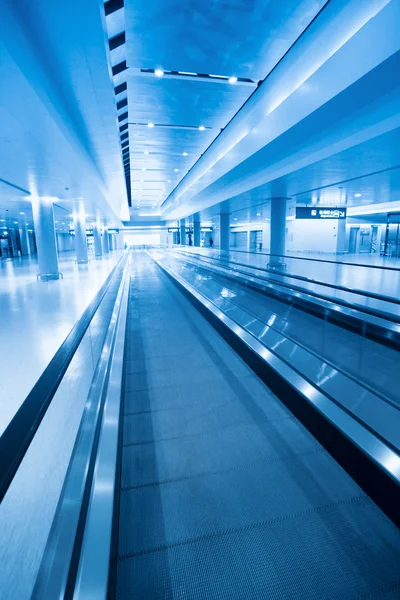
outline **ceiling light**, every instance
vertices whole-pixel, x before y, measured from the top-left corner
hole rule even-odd
[[[188,153],[187,152],[183,152],[182,156],[183,155],[184,156],[188,156]]]
[[[206,130],[205,129],[205,128],[202,124],[200,127],[199,125],[199,130],[202,131]]]
[[[147,155],[150,153],[148,151],[144,151],[144,154]]]
[[[142,171],[146,171],[146,168],[142,168]]]
[[[24,215],[25,213],[24,212],[20,212],[20,215]]]
[[[18,221],[14,221],[14,224],[18,224]]]
[[[257,216],[260,216],[261,214],[262,213],[257,213]]]
[[[228,79],[229,83],[233,84],[237,82],[237,78],[236,76],[232,76]]]
[[[158,77],[162,77],[164,75],[164,71],[161,69],[155,69],[155,75]]]
[[[166,181],[169,183],[171,183],[171,180]]]
[[[361,197],[361,193],[358,193],[354,194],[354,197],[358,197],[356,198]]]
[[[151,128],[155,127],[154,126],[154,124],[152,123],[148,123],[148,127]]]
[[[237,218],[234,218],[235,221],[237,221]]]
[[[179,172],[179,169],[175,168],[174,170],[175,172]]]

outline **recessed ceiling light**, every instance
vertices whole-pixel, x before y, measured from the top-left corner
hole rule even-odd
[[[25,213],[24,212],[20,212],[20,215],[24,215]]]
[[[206,130],[205,129],[205,128],[202,124],[200,127],[199,125],[199,130],[202,131]]]
[[[148,151],[144,151],[144,154],[147,155],[150,153]]]
[[[354,193],[354,197],[361,197],[361,193],[356,193],[355,195]]]
[[[154,124],[152,123],[148,123],[148,127],[151,128],[155,127],[154,126]]]
[[[14,224],[18,224],[18,221],[14,221]]]
[[[257,213],[257,216],[260,216],[261,214],[262,213]]]
[[[142,171],[146,171],[146,168],[142,168]]]
[[[158,77],[162,77],[164,75],[164,71],[161,69],[155,69],[155,75]]]
[[[234,218],[235,221],[237,221],[237,218]]]
[[[171,183],[171,180],[166,181],[169,183]]]
[[[232,76],[228,79],[229,83],[231,83],[232,84],[237,82],[237,78],[236,76]]]
[[[184,156],[188,156],[188,153],[187,152],[183,152],[182,156],[183,155]]]
[[[179,169],[175,168],[174,170],[175,172],[179,172]]]

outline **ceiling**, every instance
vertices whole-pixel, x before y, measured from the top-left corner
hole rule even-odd
[[[266,218],[269,198],[278,195],[292,198],[295,203],[345,203],[349,206],[400,202],[400,86],[396,75],[400,70],[400,0],[215,0],[201,3],[196,0],[107,0],[104,4],[94,0],[68,2],[3,0],[0,48],[0,76],[4,84],[0,101],[0,218],[9,224],[33,219],[30,206],[33,195],[54,197],[57,222],[66,223],[77,200],[84,198],[88,220],[100,219],[107,225],[118,225],[120,220],[140,223],[171,222],[200,212],[205,220],[224,212],[244,211],[249,219]]]
[[[129,215],[116,120],[116,112],[104,31],[103,15],[97,0],[85,0],[85,7],[77,0],[62,3],[49,0],[34,2],[27,0],[2,0],[0,52],[0,78],[3,83],[0,104],[0,211],[11,203],[29,202],[31,196],[48,196],[65,205],[69,211],[77,198],[84,198],[87,214],[111,223],[118,223]]]
[[[398,134],[394,133],[394,143],[385,148],[385,135],[400,126],[400,87],[396,74],[400,69],[400,41],[398,35],[400,24],[400,2],[342,2],[338,1],[329,4],[319,15],[293,48],[259,87],[248,102],[162,206],[163,218],[178,219],[200,211],[223,211],[274,196],[288,196],[339,184],[347,180],[372,174],[377,171],[397,167],[400,163]],[[379,45],[371,44],[372,39],[379,39]],[[345,153],[354,147],[351,157]],[[380,191],[377,187],[373,195],[378,196]],[[308,201],[306,194],[301,200]]]
[[[112,0],[105,3],[106,23],[117,106],[122,149],[128,193],[132,206],[131,217],[135,218],[142,214],[159,214],[162,204],[252,94],[260,81],[264,79],[309,24],[325,3],[325,0],[244,0],[218,1],[201,3],[196,0],[160,0],[119,2]]]

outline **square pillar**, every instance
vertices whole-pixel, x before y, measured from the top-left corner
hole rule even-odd
[[[220,248],[223,251],[229,251],[230,243],[230,214],[224,213],[225,214],[220,214],[219,218]]]

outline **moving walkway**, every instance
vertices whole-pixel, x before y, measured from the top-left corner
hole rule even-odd
[[[400,588],[398,512],[400,465],[395,435],[390,438],[335,398],[331,391],[293,366],[296,350],[280,356],[277,335],[288,331],[273,329],[274,340],[260,334],[266,325],[255,290],[239,289],[240,284],[163,252],[128,254],[114,271],[41,380],[0,440],[2,505],[0,511],[14,517],[2,525],[2,539],[13,540],[0,581],[6,597],[145,598],[344,598],[399,598]],[[20,570],[20,581],[12,582],[22,547],[31,565]],[[396,398],[387,397],[384,381],[376,395],[396,412]],[[76,376],[80,364],[88,365],[86,382]],[[363,395],[372,386],[360,380]],[[355,380],[341,370],[342,382]],[[49,435],[58,424],[57,437]],[[292,330],[289,342],[296,344]]]

